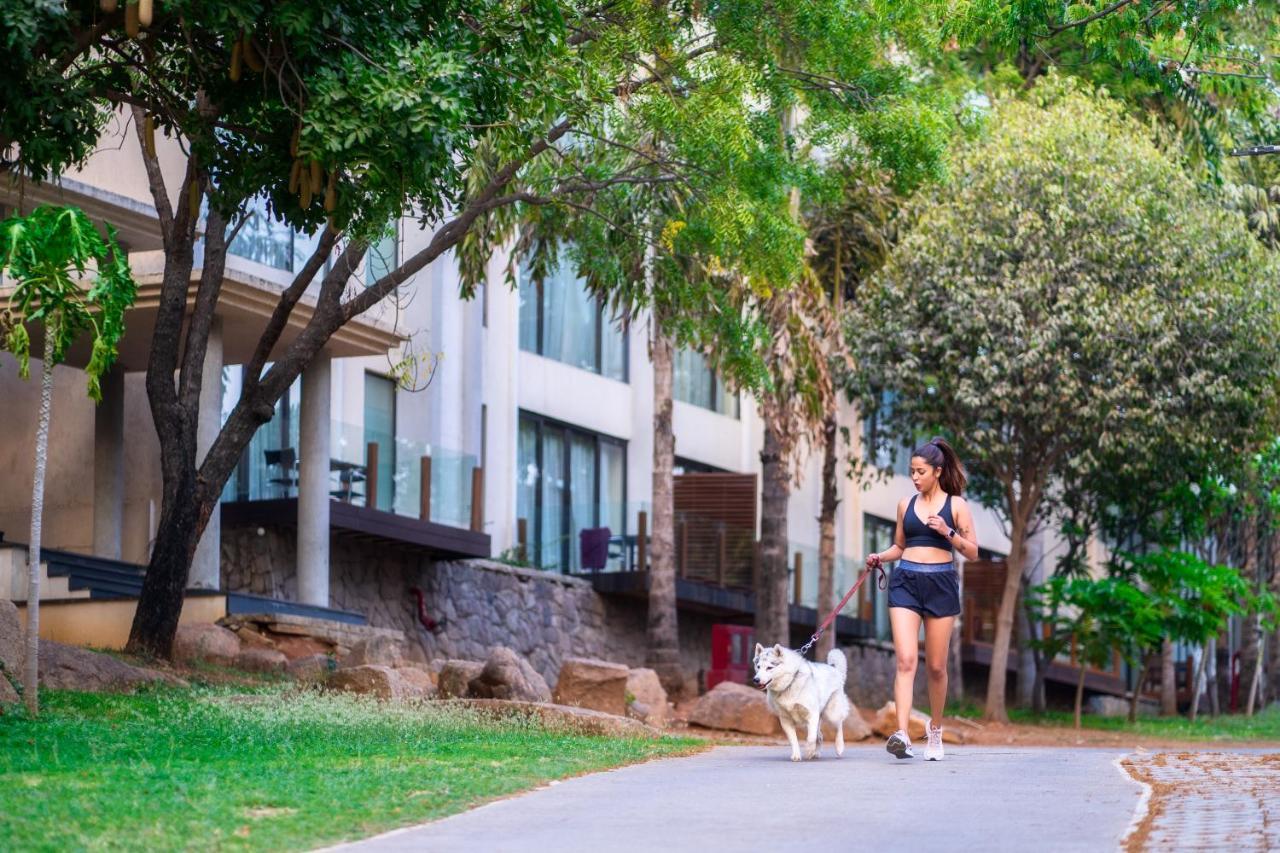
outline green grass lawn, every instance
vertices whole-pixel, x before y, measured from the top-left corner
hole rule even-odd
[[[593,737],[550,731],[524,719],[496,721],[466,710],[428,703],[406,706],[382,705],[359,697],[301,692],[282,686],[266,686],[245,697],[243,687],[169,689],[126,695],[42,691],[43,714],[35,722],[19,714],[0,715],[0,835],[7,850],[229,848],[302,849],[436,818],[555,779],[653,758],[694,752],[705,745],[694,740]]]
[[[1082,727],[1099,730],[1128,732],[1140,735],[1181,740],[1235,742],[1260,741],[1280,742],[1280,708],[1274,706],[1249,717],[1239,714],[1210,717],[1202,713],[1193,724],[1186,716],[1164,717],[1140,715],[1135,723],[1130,724],[1126,718],[1101,717],[1085,714],[1082,718]],[[1039,715],[1019,709],[1010,709],[1011,722],[1035,725],[1050,725],[1072,727],[1074,723],[1073,713],[1064,711],[1052,711]]]

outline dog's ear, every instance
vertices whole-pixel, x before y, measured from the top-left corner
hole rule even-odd
[[[775,644],[773,650],[777,655],[782,655],[783,651],[783,647],[779,644]]]
[[[757,642],[754,653],[754,657],[758,657],[764,650],[764,648],[761,644]]]

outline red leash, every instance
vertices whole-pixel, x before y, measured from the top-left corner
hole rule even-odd
[[[886,585],[886,575],[882,564],[877,563],[874,569],[870,567],[865,568],[841,601],[819,626],[809,641],[796,651],[803,656],[807,654],[810,648],[815,644],[867,578],[874,570],[879,572],[877,584],[880,589],[884,589]]]

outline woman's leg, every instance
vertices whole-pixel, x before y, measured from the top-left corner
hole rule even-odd
[[[935,727],[941,726],[945,704],[948,682],[948,654],[955,616],[939,618],[926,617],[924,621],[925,627],[925,647],[926,665],[932,722]]]
[[[889,613],[896,658],[896,672],[894,686],[894,695],[900,731],[909,732],[909,717],[913,702],[914,682],[918,659],[919,649],[918,639],[921,621],[921,615],[909,609],[900,607],[891,607]]]

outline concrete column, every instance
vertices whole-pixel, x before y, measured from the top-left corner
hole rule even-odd
[[[299,429],[300,455],[297,543],[298,598],[302,603],[329,606],[329,565],[330,497],[329,493],[331,360],[328,354],[321,352],[303,373]]]
[[[203,368],[197,427],[196,458],[198,467],[202,462],[221,428],[223,348],[221,320],[215,317],[210,331]],[[220,512],[216,506],[197,545],[188,582],[188,588],[220,589]]]
[[[122,539],[124,496],[124,406],[125,384],[123,371],[116,367],[101,378],[102,400],[95,409],[94,448],[93,553],[97,556],[118,560],[122,558]]]

